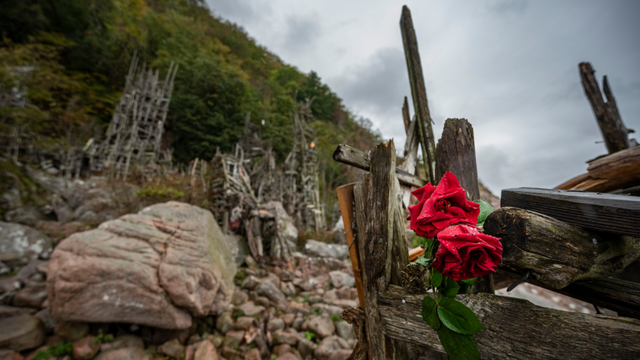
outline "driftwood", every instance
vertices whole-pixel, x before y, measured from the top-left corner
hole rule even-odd
[[[549,309],[536,306],[525,300],[498,296],[489,294],[473,294],[469,295],[458,295],[456,299],[466,305],[477,314],[485,329],[473,337],[482,359],[635,359],[640,358],[640,321],[621,317],[595,316]],[[413,295],[396,286],[389,286],[389,290],[377,298],[384,325],[381,330],[387,336],[442,350],[436,331],[424,323],[421,316],[422,300],[425,295]]]
[[[517,208],[503,207],[490,214],[484,225],[484,233],[501,238],[503,249],[503,257],[502,266],[521,274],[531,270],[531,277],[551,289],[560,289],[577,280],[585,279],[604,278],[620,272],[627,266],[640,257],[640,241],[631,237],[614,235],[600,235],[537,213]]]
[[[406,347],[399,341],[393,341],[387,338],[378,330],[383,326],[378,308],[377,301],[379,294],[387,289],[388,284],[393,281],[399,282],[398,277],[394,278],[392,274],[399,275],[399,271],[407,264],[407,251],[403,224],[398,224],[398,213],[402,210],[398,191],[399,187],[395,178],[395,148],[392,140],[385,144],[380,144],[373,149],[371,159],[371,173],[367,174],[363,182],[357,184],[354,190],[356,206],[356,221],[358,225],[357,241],[362,269],[362,274],[366,319],[365,327],[367,336],[367,343],[375,346],[368,346],[368,358],[372,360],[389,358],[396,359],[406,359]]]
[[[400,25],[412,94],[413,101],[417,124],[423,150],[423,156],[427,181],[435,181],[435,140],[432,127],[432,119],[429,112],[427,96],[422,69],[416,34],[414,29],[410,10],[407,6],[403,6]]]
[[[640,237],[640,198],[631,196],[614,195],[608,194],[528,188],[502,190],[501,207],[516,207],[541,213],[570,224],[597,231],[603,231],[618,234]]]
[[[348,323],[352,325],[357,341],[356,345],[352,353],[347,360],[363,360],[367,359],[367,352],[369,347],[367,341],[365,325],[365,314],[362,309],[354,308],[347,308],[342,312],[341,317],[343,319]]]
[[[610,154],[630,147],[630,143],[628,137],[629,130],[625,127],[620,117],[615,100],[609,87],[605,75],[603,87],[608,101],[604,101],[603,97],[594,75],[595,71],[592,67],[590,63],[584,62],[579,64],[579,69],[581,78],[585,93],[591,105],[608,151]]]
[[[458,179],[461,185],[466,191],[467,198],[470,200],[475,200],[480,198],[475,151],[475,147],[473,129],[470,123],[465,119],[447,119],[444,126],[443,134],[437,145],[436,158],[436,182],[438,182],[447,171],[452,172]],[[471,289],[471,293],[485,292],[493,294],[495,291],[492,274],[478,278]]]
[[[608,278],[604,279],[586,280],[577,281],[562,289],[556,291],[562,294],[576,298],[583,301],[615,311],[621,316],[625,316],[640,319],[640,284],[615,278]]]
[[[370,160],[370,156],[366,153],[360,150],[345,144],[339,144],[334,152],[333,157],[334,161],[340,162],[366,171],[370,171],[371,165]],[[421,187],[425,185],[427,181],[415,175],[409,173],[400,167],[396,167],[395,172],[396,172],[395,176],[401,184],[408,186]]]
[[[556,189],[569,190],[583,190],[591,192],[611,192],[615,190],[622,190],[621,193],[630,192],[624,189],[636,187],[640,184],[640,146],[636,146],[631,148],[619,151],[613,154],[595,159],[590,162],[586,173],[573,178],[557,186]]]
[[[404,147],[403,162],[400,168],[410,174],[415,174],[418,161],[417,155],[419,144],[419,135],[418,130],[416,127],[417,123],[417,119],[412,120],[410,119],[407,98],[405,97],[402,110],[406,134],[406,141]],[[409,206],[411,198],[411,193],[412,187],[404,187],[402,196],[405,207]]]

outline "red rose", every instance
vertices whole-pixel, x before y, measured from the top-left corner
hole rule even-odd
[[[427,238],[434,238],[441,231],[445,229],[449,226],[461,223],[476,225],[480,211],[479,205],[471,201],[466,200],[466,192],[460,185],[456,177],[451,172],[447,172],[436,188],[429,183],[423,187],[412,192],[419,200],[418,204],[414,206],[409,206],[410,215],[408,219],[411,220],[411,229],[415,231],[417,235]]]
[[[486,275],[490,273],[495,272],[495,268],[501,263],[502,257],[502,246],[498,238],[484,234],[475,227],[466,225],[457,225],[448,228],[442,231],[438,235],[439,247],[431,266],[439,270],[443,275],[451,278],[456,281],[474,278]]]

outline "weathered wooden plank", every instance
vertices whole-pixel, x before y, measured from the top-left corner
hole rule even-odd
[[[628,281],[615,278],[609,278],[605,279],[583,280],[574,282],[565,288],[556,291],[562,294],[615,311],[621,316],[625,316],[640,319],[640,284],[635,282]]]
[[[470,123],[465,119],[447,119],[444,126],[443,134],[437,145],[436,156],[436,181],[437,183],[444,175],[448,171],[452,172],[458,179],[462,187],[466,190],[468,200],[480,199],[479,183],[478,182],[473,129]],[[492,275],[488,275],[478,278],[471,289],[472,293],[482,292],[493,293],[495,292]]]
[[[502,207],[487,217],[484,227],[485,233],[500,238],[503,246],[503,257],[501,266],[521,274],[531,270],[531,277],[548,288],[556,290],[561,289],[578,280],[586,279],[605,278],[620,272],[627,266],[640,257],[640,240],[631,237],[608,234],[601,235],[538,213],[522,209],[509,207]]]
[[[415,174],[418,161],[417,154],[419,146],[419,137],[418,130],[416,126],[417,120],[411,120],[409,117],[409,111],[406,96],[403,108],[403,118],[405,123],[406,139],[404,147],[403,162],[400,168],[410,174]],[[412,188],[410,186],[403,189],[402,200],[406,208],[410,205],[411,195]]]
[[[613,97],[607,83],[605,82],[608,93],[612,96],[606,104],[594,75],[595,71],[589,62],[584,62],[579,64],[579,70],[581,79],[585,93],[592,107],[606,146],[609,153],[613,153],[630,147],[627,130],[621,120]]]
[[[472,125],[465,119],[453,119],[451,118],[446,120],[442,136],[438,143],[436,150],[436,182],[438,182],[447,171],[452,172],[457,178],[462,186],[467,192],[467,198],[470,200],[480,199],[473,129]]]
[[[426,90],[421,63],[417,40],[409,8],[405,5],[402,10],[400,25],[412,93],[412,97],[423,151],[423,156],[427,181],[435,181],[435,140],[432,127],[432,121],[429,110]]]
[[[591,192],[611,192],[616,190],[635,187],[640,185],[640,146],[635,146],[609,155],[598,158],[589,162],[588,172],[573,178],[555,187],[556,189],[567,190],[583,190]]]
[[[354,202],[354,189],[357,183],[351,183],[337,188],[336,190],[344,226],[346,234],[347,244],[349,247],[349,252],[357,290],[361,308],[364,308],[364,297],[360,262],[358,252],[359,247],[352,243],[357,240],[354,235],[354,227],[355,223],[354,214],[355,207]]]
[[[405,133],[409,133],[409,127],[411,120],[409,112],[408,101],[406,96],[405,95],[402,109],[403,121],[405,128]]]
[[[362,151],[345,144],[340,144],[334,152],[333,157],[334,161],[340,162],[366,171],[370,171],[370,156],[366,153]],[[396,177],[403,185],[421,187],[425,185],[427,181],[406,171],[399,167],[396,167]]]
[[[640,358],[640,321],[624,317],[594,316],[586,314],[566,312],[536,306],[526,300],[483,294],[459,295],[455,298],[476,312],[485,329],[473,337],[482,359],[634,359]],[[385,335],[395,338],[438,349],[442,349],[435,331],[421,319],[422,300],[425,294],[413,295],[399,287],[390,285],[388,291],[379,297],[378,301],[384,324],[383,331]]]
[[[501,207],[516,207],[542,213],[567,223],[587,229],[637,237],[640,237],[640,198],[631,196],[569,191],[550,189],[518,188],[502,190]]]

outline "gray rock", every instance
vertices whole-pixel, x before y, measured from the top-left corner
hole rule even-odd
[[[331,355],[335,352],[342,349],[348,349],[349,347],[348,343],[343,339],[339,337],[334,335],[335,336],[330,336],[322,340],[314,352],[315,357],[321,360],[328,360]]]
[[[323,257],[341,259],[346,259],[349,255],[348,250],[348,246],[346,245],[328,244],[321,242],[313,240],[307,240],[307,242],[305,245],[305,251],[309,256],[318,257]]]
[[[352,353],[352,350],[350,349],[339,349],[332,353],[328,360],[347,360]]]
[[[235,323],[235,329],[238,330],[242,330],[246,331],[247,330],[252,326],[258,327],[258,324],[255,318],[251,317],[243,316],[237,319]]]
[[[296,331],[294,330],[291,332],[282,330],[278,330],[274,332],[273,331],[272,336],[273,344],[277,345],[282,344],[287,344],[291,346],[295,346],[298,341],[298,336]]]
[[[132,348],[123,348],[110,351],[106,352],[101,352],[94,360],[150,360],[151,356],[142,348],[134,347]]]
[[[223,334],[225,334],[231,330],[234,329],[234,323],[231,312],[226,312],[217,317],[216,324],[216,328]]]
[[[265,311],[265,307],[263,306],[256,306],[253,301],[250,301],[236,307],[235,306],[236,310],[242,311],[245,316],[255,317],[261,314]]]
[[[334,325],[332,320],[329,315],[322,315],[312,319],[308,324],[308,329],[312,332],[318,337],[322,339],[326,337],[330,336],[334,334],[336,329]]]
[[[0,319],[0,348],[5,348],[17,351],[21,351],[35,348],[41,345],[45,338],[45,332],[44,327],[40,319],[32,315],[26,314],[22,314],[16,316]]]
[[[231,302],[234,306],[238,306],[248,301],[249,297],[247,293],[238,289],[236,289],[233,294]]]
[[[47,296],[46,284],[43,282],[30,282],[26,287],[20,290],[14,295],[13,300],[13,305],[20,307],[24,307],[41,308],[43,303]]]
[[[60,242],[52,255],[47,282],[49,309],[54,317],[62,320],[92,322],[123,322],[174,330],[189,328],[192,323],[191,315],[199,317],[217,314],[229,305],[234,288],[233,279],[236,272],[235,263],[226,260],[232,257],[222,233],[210,212],[192,205],[176,202],[152,205],[136,214],[126,215],[117,220],[104,223],[97,229],[75,234]]]
[[[55,213],[58,222],[62,223],[66,223],[74,220],[74,210],[62,199],[60,195],[54,193],[51,197],[51,204]]]
[[[225,338],[223,344],[223,346],[228,346],[232,348],[236,347],[237,348],[239,346],[243,339],[245,334],[245,331],[241,330],[237,331],[230,331],[225,334]]]
[[[278,227],[280,231],[280,235],[284,240],[294,244],[294,249],[296,243],[298,239],[298,230],[293,219],[288,215],[281,202],[274,201],[261,205],[260,208],[267,210],[275,216]]]
[[[0,259],[9,267],[14,267],[24,265],[38,258],[48,258],[52,250],[52,242],[50,238],[31,227],[14,223],[0,222]]]
[[[276,282],[279,282],[279,279],[265,278],[260,283],[255,289],[257,294],[265,296],[269,299],[275,302],[282,301],[286,298],[283,292],[279,288]]]
[[[238,268],[245,263],[246,256],[250,254],[250,250],[246,238],[238,235],[233,234],[225,235],[225,240],[228,245],[235,263]]]
[[[357,338],[356,337],[353,328],[353,326],[345,321],[340,320],[335,323],[335,326],[337,335],[346,340],[353,339]]]
[[[46,333],[51,333],[54,329],[57,324],[57,320],[54,319],[51,315],[49,311],[45,308],[36,313],[35,316],[39,318],[42,322]]]
[[[164,343],[158,347],[158,351],[163,354],[167,355],[170,357],[178,359],[179,358],[184,357],[185,348],[176,338],[171,340]]]
[[[9,222],[23,224],[29,226],[35,226],[38,221],[47,220],[46,216],[36,207],[32,205],[26,205],[6,212],[5,216],[5,220]]]
[[[344,227],[343,219],[340,215],[339,219],[333,228],[334,240],[335,238],[336,243],[343,244],[347,244],[346,233]]]
[[[108,343],[103,343],[101,346],[101,352],[108,352],[120,349],[131,349],[133,348],[144,349],[144,344],[143,340],[139,337],[134,335],[123,335],[115,338],[112,342]]]
[[[311,278],[304,278],[306,279],[298,278],[294,279],[293,282],[294,285],[300,287],[302,290],[307,291],[314,290],[319,283],[318,279],[317,279],[313,277],[309,277]]]
[[[332,283],[334,287],[338,289],[344,287],[355,287],[355,278],[348,274],[341,271],[331,271],[329,274]]]
[[[316,344],[312,341],[306,339],[306,338],[303,337],[299,339],[299,340],[297,348],[300,353],[304,359],[305,359],[309,358],[313,356],[314,352],[317,348],[317,344]]]
[[[283,319],[279,318],[273,318],[271,319],[270,319],[267,325],[267,327],[268,331],[273,332],[277,331],[278,330],[283,330],[285,327],[285,323]]]

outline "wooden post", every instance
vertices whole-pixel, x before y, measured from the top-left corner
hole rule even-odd
[[[385,144],[380,144],[373,149],[371,156],[371,173],[367,174],[364,181],[356,185],[354,191],[356,202],[356,222],[358,226],[358,244],[361,265],[366,319],[365,330],[369,346],[368,355],[369,360],[388,359],[407,359],[406,346],[402,342],[386,337],[381,330],[383,325],[377,303],[379,294],[385,291],[390,282],[398,282],[400,270],[406,266],[408,254],[404,234],[404,226],[400,227],[398,214],[402,211],[398,189],[399,185],[395,176],[395,147],[392,140]]]
[[[355,232],[354,209],[354,189],[357,183],[352,183],[337,188],[336,190],[344,226],[351,261],[361,309],[365,309],[364,300],[364,296],[360,262],[358,252],[358,245],[354,246],[353,242],[357,240],[354,236]]]
[[[480,198],[477,170],[473,129],[470,123],[465,119],[447,119],[444,127],[443,134],[437,145],[436,158],[436,178],[439,180],[448,171],[452,172],[458,179],[461,185],[467,192],[467,198],[470,200],[476,200]],[[493,294],[495,291],[492,274],[490,274],[477,279],[471,290],[472,293],[484,292]]]
[[[579,70],[585,93],[591,105],[608,151],[610,154],[630,147],[630,143],[628,137],[628,131],[622,122],[613,96],[605,76],[603,85],[608,102],[605,103],[601,92],[594,75],[595,71],[589,62],[584,62],[579,64]]]
[[[411,120],[409,117],[409,111],[406,96],[403,107],[403,117],[405,125],[406,135],[406,141],[404,147],[404,155],[403,153],[404,160],[400,168],[410,174],[415,174],[418,159],[417,158],[417,153],[419,145],[419,135],[417,127],[416,129],[417,120]],[[412,186],[406,186],[403,190],[403,202],[406,208],[410,203]]]
[[[412,93],[412,97],[422,146],[426,177],[427,181],[433,182],[435,178],[435,142],[432,127],[432,121],[428,106],[427,96],[422,69],[416,34],[414,29],[410,11],[407,6],[403,6],[400,24],[402,37]]]

